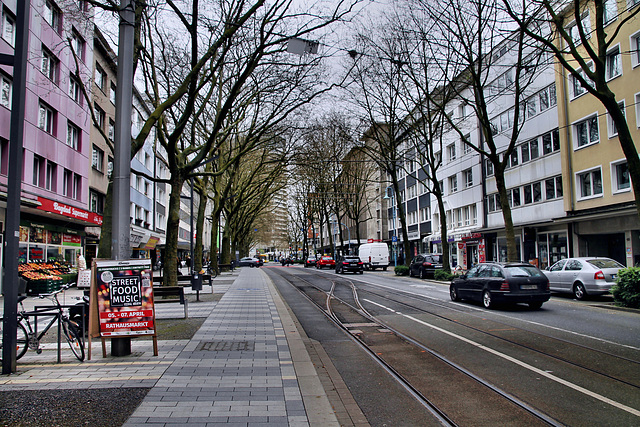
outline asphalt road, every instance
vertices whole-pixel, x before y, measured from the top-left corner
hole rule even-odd
[[[526,305],[487,310],[475,303],[455,303],[449,300],[447,284],[405,277],[396,277],[390,272],[367,272],[363,275],[336,275],[332,272],[300,268],[280,270],[268,268],[268,272],[309,336],[321,343],[371,425],[431,425],[438,421],[349,337],[349,333],[358,337],[458,425],[531,425],[535,424],[590,425],[640,425],[640,312],[611,309],[609,296],[584,303],[556,295],[539,310],[529,310]],[[348,334],[333,324],[299,292],[300,287],[319,302],[324,298],[320,291],[332,292],[332,309],[343,323],[352,326]],[[361,317],[363,311],[369,312],[378,324]],[[348,308],[359,302],[363,306],[358,312]],[[357,302],[352,286],[357,289]]]

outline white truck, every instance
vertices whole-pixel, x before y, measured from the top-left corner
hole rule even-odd
[[[389,264],[389,250],[387,244],[383,243],[367,243],[359,246],[358,255],[365,266],[366,270],[374,270],[377,268],[382,268],[385,272]]]

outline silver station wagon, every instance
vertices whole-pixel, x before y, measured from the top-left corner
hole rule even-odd
[[[560,260],[543,272],[549,280],[550,288],[553,292],[572,293],[576,299],[581,300],[586,298],[590,295],[601,295],[609,292],[612,286],[616,284],[616,280],[619,270],[626,267],[612,259],[603,257],[579,257],[575,258],[569,258]]]

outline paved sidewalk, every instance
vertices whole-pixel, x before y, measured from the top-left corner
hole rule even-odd
[[[102,359],[99,339],[93,343],[92,361],[74,362],[69,351],[63,352],[63,364],[50,364],[56,359],[49,350],[38,356],[29,352],[18,363],[18,373],[8,376],[0,376],[0,390],[136,387],[153,387],[125,425],[132,426],[145,424],[164,425],[204,425],[227,424],[242,426],[324,426],[339,425],[299,333],[283,302],[265,273],[258,269],[243,268],[231,275],[224,275],[215,279],[213,289],[218,290],[217,281],[225,288],[223,297],[217,302],[189,303],[190,317],[207,316],[202,326],[191,340],[159,341],[159,357],[153,356],[151,340],[132,340],[132,356]],[[158,306],[158,318],[168,315]],[[195,300],[195,295],[189,295],[190,302]],[[178,306],[169,310],[183,311]]]

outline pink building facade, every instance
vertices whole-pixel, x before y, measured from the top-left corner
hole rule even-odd
[[[102,217],[87,211],[89,193],[88,184],[91,150],[90,135],[91,125],[91,102],[84,97],[81,83],[86,87],[90,99],[93,55],[93,20],[91,10],[84,1],[58,0],[31,0],[23,150],[20,243],[20,262],[64,260],[74,263],[83,246],[85,226],[102,224]],[[12,67],[1,66],[0,72],[0,194],[0,218],[3,233],[6,220],[6,195],[8,174],[12,173],[8,160],[10,127],[12,79]],[[13,54],[16,30],[16,0],[0,0],[2,11],[2,26],[0,34],[0,53]]]

